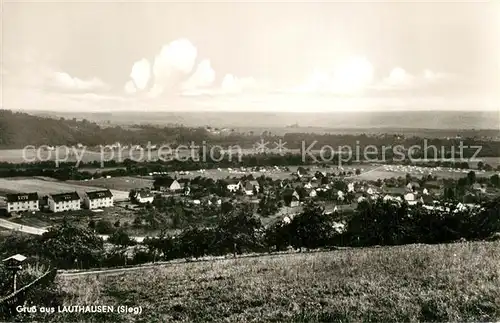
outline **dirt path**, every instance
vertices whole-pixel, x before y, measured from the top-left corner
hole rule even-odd
[[[4,219],[0,219],[0,227],[14,231],[17,231],[29,234],[40,235],[41,235],[47,231],[47,229],[45,228],[39,228],[23,225],[9,221]],[[132,236],[130,238],[135,240],[140,243],[145,239],[145,237],[137,236]],[[109,237],[108,235],[99,235],[102,239],[106,241]]]

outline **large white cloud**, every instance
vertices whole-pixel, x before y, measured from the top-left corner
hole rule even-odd
[[[147,97],[157,97],[166,91],[177,87],[182,84],[186,77],[191,73],[196,62],[197,54],[197,49],[188,39],[182,38],[173,41],[163,46],[155,57],[152,65],[148,60],[144,58],[134,63],[130,75],[132,83],[127,82],[124,87],[125,92],[129,94],[146,90],[148,90]],[[187,85],[196,87],[200,84],[209,83],[211,77],[209,73],[214,73],[209,64],[211,63],[203,61],[200,65],[194,78]],[[132,84],[137,88],[132,91]]]
[[[154,83],[153,88],[154,90],[149,93],[153,96],[158,96],[166,89],[176,84],[179,80],[179,75],[184,76],[191,72],[195,63],[197,55],[197,49],[188,39],[178,39],[162,47],[158,55],[156,55],[153,66]]]
[[[131,80],[127,82],[124,87],[124,91],[128,94],[133,94],[137,92],[137,90],[136,86],[132,80]]]
[[[151,65],[147,59],[144,58],[134,63],[131,71],[130,76],[135,86],[138,90],[144,90],[148,84],[151,74]]]
[[[182,85],[182,89],[185,91],[192,91],[201,88],[205,88],[212,85],[215,80],[215,72],[211,65],[210,61],[207,59],[200,61],[195,71]]]

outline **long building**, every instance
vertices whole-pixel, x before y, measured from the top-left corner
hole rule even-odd
[[[18,193],[14,194],[6,194],[7,204],[7,213],[16,212],[39,211],[39,199],[37,193]]]
[[[48,197],[48,201],[49,209],[53,212],[61,212],[75,210],[81,210],[81,201],[79,196],[77,192],[74,192],[58,194],[53,194]]]
[[[86,209],[95,209],[107,207],[112,207],[114,203],[113,199],[113,195],[109,189],[107,190],[103,190],[90,192],[86,192],[83,202]]]

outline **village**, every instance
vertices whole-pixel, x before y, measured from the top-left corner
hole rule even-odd
[[[411,206],[421,206],[429,209],[442,208],[443,202],[452,200],[459,203],[459,208],[475,208],[482,200],[499,195],[498,174],[476,170],[435,168],[395,165],[362,164],[343,167],[332,166],[264,167],[244,167],[233,169],[202,169],[197,171],[153,172],[146,176],[109,178],[109,176],[93,180],[61,182],[43,178],[3,180],[1,191],[5,193],[0,198],[0,212],[7,221],[19,224],[18,231],[30,226],[46,229],[64,219],[71,219],[84,227],[92,227],[96,222],[109,229],[97,229],[98,233],[109,234],[113,232],[112,225],[123,228],[132,235],[155,235],[161,227],[174,231],[189,225],[209,225],[212,218],[229,206],[244,204],[254,205],[254,214],[268,224],[278,221],[288,222],[301,212],[304,205],[313,202],[324,207],[326,213],[337,215],[339,226],[361,203],[380,200],[406,203]],[[187,216],[185,213],[204,214],[205,218]],[[53,193],[50,187],[57,188]]]

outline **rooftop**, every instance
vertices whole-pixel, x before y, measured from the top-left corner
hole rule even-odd
[[[6,194],[6,198],[8,203],[21,202],[33,201],[37,201],[39,198],[38,199],[38,195],[35,191],[35,193],[22,193],[10,194]]]

